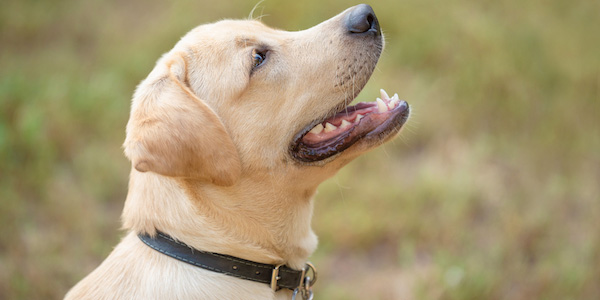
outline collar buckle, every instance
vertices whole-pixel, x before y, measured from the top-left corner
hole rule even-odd
[[[314,295],[312,290],[312,286],[313,286],[317,279],[317,273],[316,269],[312,263],[307,262],[305,266],[302,270],[302,274],[300,282],[297,288],[293,292],[292,296],[292,300],[296,300],[298,294],[304,300],[313,300]],[[308,273],[310,271],[313,277],[311,278]]]
[[[278,285],[277,283],[280,278],[281,280],[281,276],[279,276],[279,268],[284,265],[282,264],[277,264],[273,269],[272,273],[270,286],[273,291],[277,291],[278,289]]]
[[[305,288],[308,289],[312,287],[315,283],[317,279],[317,270],[315,266],[310,262],[306,262],[306,267],[307,265],[308,269],[305,267],[303,270],[302,278],[304,278],[304,280]],[[312,278],[308,276],[305,277],[306,273],[310,270],[311,271],[313,276]]]

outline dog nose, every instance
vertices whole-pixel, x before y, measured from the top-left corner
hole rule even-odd
[[[346,21],[346,26],[350,33],[361,34],[359,33],[371,32],[379,36],[381,33],[378,21],[373,10],[369,5],[365,4],[361,4],[356,6],[347,14]]]

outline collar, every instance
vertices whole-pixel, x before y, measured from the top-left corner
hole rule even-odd
[[[284,288],[292,290],[296,293],[299,291],[308,292],[316,280],[316,269],[309,261],[302,270],[294,270],[285,265],[273,265],[260,263],[222,254],[206,252],[195,249],[157,230],[157,234],[153,237],[147,234],[138,234],[138,237],[149,247],[163,254],[195,266],[215,272],[248,280],[268,284],[275,291]],[[313,280],[308,275],[308,271],[312,271],[313,275]]]

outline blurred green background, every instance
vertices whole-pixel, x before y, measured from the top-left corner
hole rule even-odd
[[[523,0],[379,0],[371,2],[386,35],[387,45],[376,72],[359,98],[372,101],[380,88],[397,93],[413,106],[413,116],[400,138],[357,160],[319,188],[313,224],[321,243],[312,259],[321,271],[315,294],[321,299],[600,299],[600,1]],[[3,0],[0,22],[0,299],[57,299],[108,255],[121,236],[119,218],[127,191],[129,164],[121,150],[131,97],[136,85],[150,72],[159,56],[195,25],[225,18],[246,18],[256,2],[240,1],[135,1]],[[335,0],[266,0],[256,10],[266,24],[291,31],[310,27],[359,2]]]

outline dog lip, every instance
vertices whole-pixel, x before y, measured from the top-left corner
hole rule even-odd
[[[295,159],[305,163],[318,162],[342,152],[358,142],[362,140],[368,141],[375,140],[383,140],[390,136],[392,132],[398,132],[407,120],[410,113],[410,106],[404,101],[400,101],[396,95],[391,99],[396,99],[393,105],[395,106],[383,112],[378,106],[377,102],[362,102],[356,105],[345,107],[339,112],[330,117],[318,122],[314,122],[310,125],[306,127],[296,135],[290,146],[290,153]],[[338,126],[340,122],[347,121],[351,121],[351,126],[346,123],[346,126],[342,128],[337,128],[330,132],[326,131],[320,131],[316,134],[311,131],[316,125],[324,123],[328,121],[337,122]],[[385,99],[382,92],[383,103],[390,105],[390,98]],[[357,121],[353,121],[360,113],[363,116]]]

